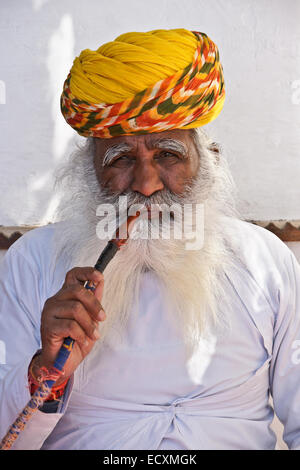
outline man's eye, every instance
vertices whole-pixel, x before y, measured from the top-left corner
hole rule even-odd
[[[131,160],[129,156],[125,155],[123,155],[115,159],[111,162],[109,166],[115,166],[122,165],[130,163]]]
[[[162,151],[164,152],[159,152],[161,153],[157,157],[162,159],[175,161],[180,160],[180,157],[176,154],[172,152],[166,151]]]

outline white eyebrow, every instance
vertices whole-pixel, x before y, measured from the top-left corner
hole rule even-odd
[[[188,153],[186,146],[180,141],[173,139],[161,139],[151,145],[155,147],[166,150],[171,150],[179,153],[186,157]]]
[[[186,146],[180,141],[173,139],[168,139],[160,139],[152,143],[151,148],[158,148],[166,150],[169,150],[177,152],[181,154],[186,158],[188,153]],[[107,149],[103,157],[102,166],[108,166],[112,161],[116,157],[124,152],[128,152],[133,149],[126,143],[121,143],[112,146]]]
[[[131,150],[131,148],[128,144],[124,143],[120,143],[112,146],[106,150],[106,151],[103,158],[102,164],[103,168],[104,166],[108,166],[115,157],[122,153],[127,152]]]

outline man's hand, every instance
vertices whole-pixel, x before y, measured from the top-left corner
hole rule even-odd
[[[103,321],[106,317],[100,302],[102,298],[104,283],[103,274],[91,267],[75,268],[69,271],[66,276],[65,281],[59,292],[45,302],[44,308],[42,312],[41,323],[41,329],[42,351],[40,355],[34,357],[32,370],[34,375],[42,365],[48,368],[53,366],[55,360],[64,339],[69,336],[75,340],[73,349],[64,367],[65,373],[56,383],[58,385],[71,376],[75,370],[85,357],[91,350],[96,341],[100,336],[98,330],[98,322]],[[96,287],[94,293],[83,286],[84,281],[91,281]]]

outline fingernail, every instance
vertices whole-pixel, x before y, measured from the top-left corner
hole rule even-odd
[[[99,312],[98,317],[99,320],[101,321],[105,320],[106,316],[106,315],[103,309],[102,308]]]

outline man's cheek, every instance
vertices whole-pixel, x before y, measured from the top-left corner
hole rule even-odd
[[[131,179],[129,174],[125,171],[110,171],[103,175],[102,184],[103,187],[109,189],[114,192],[124,191],[128,189],[129,188]]]
[[[166,172],[166,174],[162,175],[162,179],[165,187],[171,191],[178,194],[182,193],[185,189],[186,184],[188,183],[188,179],[184,173],[176,171],[168,171],[170,172]]]

